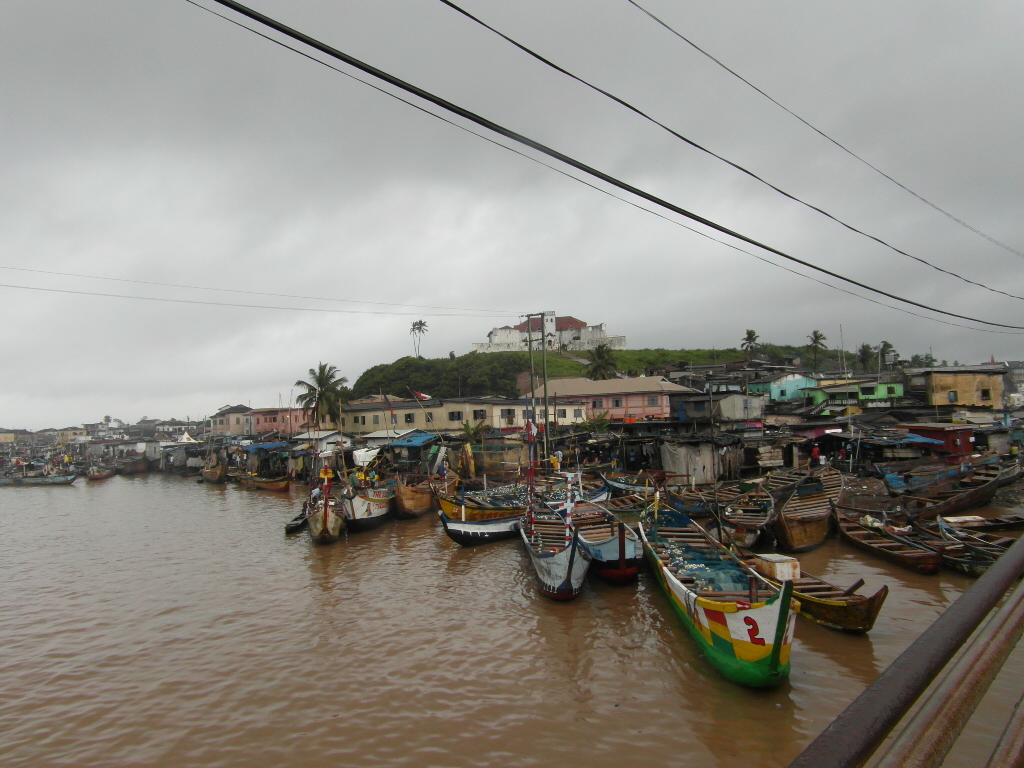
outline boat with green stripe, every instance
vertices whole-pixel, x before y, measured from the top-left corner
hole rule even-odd
[[[798,604],[792,598],[793,584],[790,580],[777,587],[741,561],[683,513],[661,506],[657,500],[643,516],[639,526],[645,553],[659,583],[701,652],[716,670],[732,682],[755,688],[775,687],[789,676],[791,647]]]

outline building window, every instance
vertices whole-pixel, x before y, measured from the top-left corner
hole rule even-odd
[[[527,409],[522,411],[522,418],[525,420],[533,420],[534,416],[532,410]]]
[[[612,398],[612,406],[613,408],[617,408],[622,407],[622,398]]]
[[[380,423],[380,416],[376,414],[372,416],[372,424],[377,425]]]
[[[782,398],[786,397],[786,390],[784,389],[780,389],[779,393],[779,397]]]
[[[448,413],[448,420],[458,422],[463,420],[463,411],[452,411]]]
[[[597,409],[598,408],[602,408],[603,406],[603,399],[594,399],[591,404],[593,408]]]
[[[361,425],[365,425],[366,423],[366,419],[365,415],[364,415],[360,417],[360,423]]]
[[[500,416],[503,418],[514,418],[515,414],[515,409],[500,409]]]
[[[486,420],[487,416],[487,413],[485,409],[477,409],[472,411],[473,420],[477,421]]]
[[[346,423],[346,419],[343,417],[342,419],[341,417],[340,423],[341,427],[345,427]]]
[[[957,402],[958,398],[958,394],[956,390],[952,390],[947,392],[948,402]]]
[[[705,407],[705,403],[701,401],[692,403],[692,409],[695,411],[703,411]]]
[[[875,393],[875,387],[871,386],[872,387],[861,387],[859,392],[863,395],[868,396],[873,396]]]
[[[404,415],[404,423],[409,424],[415,423],[415,412],[410,412],[405,414]]]
[[[433,412],[425,412],[425,422],[429,424],[433,422]]]
[[[241,421],[239,417],[236,417],[235,424],[237,425],[241,423]]]
[[[574,409],[574,419],[578,419],[583,417],[583,414],[582,409]]]
[[[981,400],[991,400],[991,393],[990,389],[981,389]]]
[[[556,418],[563,419],[567,417],[567,409],[556,409]]]
[[[648,406],[657,406],[659,403],[659,399],[656,395],[654,396],[647,396],[646,402]]]
[[[894,386],[888,386],[887,389],[888,395],[896,395],[896,387]]]
[[[397,423],[397,415],[392,414],[390,418],[391,424],[392,425],[396,425]]]

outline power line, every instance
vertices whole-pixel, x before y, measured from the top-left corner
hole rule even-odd
[[[347,64],[500,135],[522,144],[620,189],[715,230],[796,263],[869,291],[903,303],[950,317],[995,327],[1024,330],[1024,326],[1013,325],[984,320],[943,310],[878,289],[786,253],[696,214],[579,161],[563,153],[513,131],[457,105],[361,61],[345,53],[232,0],[213,0],[218,3]]]
[[[1018,300],[1024,301],[1024,297],[991,287],[971,279],[907,252],[878,237],[849,224],[823,209],[780,188],[753,172],[685,136],[623,99],[572,73],[493,27],[449,0],[437,0],[500,37],[542,63],[608,98],[669,133],[692,147],[721,161],[785,197],[814,211],[839,224],[850,231],[865,237],[897,253],[942,273],[977,287]]]
[[[573,175],[564,170],[448,119],[417,104],[330,64],[290,45],[190,0],[185,0],[190,4],[290,51],[415,109],[448,125],[541,166],[615,200],[654,216],[699,236],[756,259],[768,265],[829,288],[885,308],[932,322],[979,332],[1009,335],[1024,335],[1013,331],[1001,331],[964,325],[918,313],[899,306],[894,306],[818,279],[782,265],[687,225],[678,220],[643,206],[625,197],[619,196],[604,188]]]
[[[819,129],[796,113],[789,109],[689,39],[633,0],[626,0],[632,5],[706,57],[827,140],[877,173],[941,214],[1005,250],[1018,256],[1024,258],[1024,253],[998,240],[957,217],[903,184]]]
[[[243,304],[199,300],[156,297],[106,293],[0,283],[0,288],[5,288],[54,293],[160,302],[168,303],[202,305],[269,310],[342,314],[363,314],[389,316],[471,317],[508,317],[508,313],[495,313],[491,315],[479,315],[469,316],[462,314],[430,312],[392,312],[373,310],[341,309]]]
[[[483,313],[487,317],[510,315],[517,315],[517,311],[509,310],[504,312],[497,310],[458,308],[437,306],[368,301],[362,300],[263,292],[238,289],[220,288],[111,277],[0,265],[0,269],[32,273],[100,280],[166,287],[272,297],[308,300],[364,304],[379,306],[443,310],[454,312]],[[467,317],[473,317],[467,313]]]

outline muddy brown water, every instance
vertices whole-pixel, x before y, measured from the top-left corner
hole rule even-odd
[[[710,766],[784,766],[971,582],[957,575],[916,576],[833,542],[801,558],[805,569],[844,584],[863,577],[870,592],[887,582],[892,591],[872,634],[848,637],[799,619],[790,681],[773,691],[750,691],[725,682],[703,660],[648,573],[634,587],[614,587],[592,580],[579,599],[562,605],[538,596],[517,540],[466,550],[447,540],[435,520],[395,521],[327,547],[313,547],[305,534],[286,538],[282,524],[297,512],[300,497],[151,475],[57,488],[0,488],[0,762],[5,766],[566,766],[611,767],[695,764]],[[1024,683],[1024,654],[1015,653],[947,766],[981,765]]]

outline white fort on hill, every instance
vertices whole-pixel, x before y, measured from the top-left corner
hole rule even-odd
[[[542,339],[549,350],[590,350],[603,343],[613,349],[626,349],[626,340],[624,336],[607,336],[605,324],[589,325],[571,316],[557,317],[553,311],[543,313],[543,317],[529,317],[530,327],[524,322],[518,325],[493,328],[488,334],[488,343],[473,343],[473,352],[528,351],[528,338],[532,330],[532,342],[535,349],[540,349]]]

